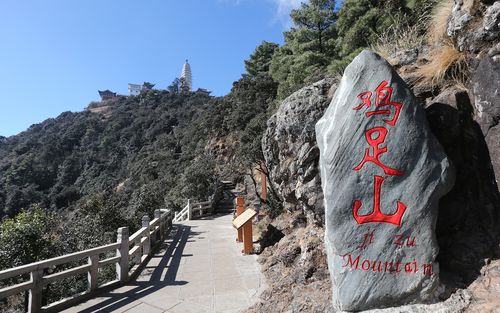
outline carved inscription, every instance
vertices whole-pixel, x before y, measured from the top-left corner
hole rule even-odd
[[[383,183],[386,178],[378,175],[374,175],[374,192],[372,212],[366,215],[360,215],[359,211],[363,204],[361,200],[356,199],[353,204],[352,210],[354,218],[358,224],[371,223],[389,223],[397,226],[401,226],[402,220],[407,207],[403,202],[397,201],[395,213],[383,213],[381,209],[380,204]],[[365,133],[365,139],[370,147],[365,149],[364,155],[361,161],[353,170],[358,171],[362,170],[366,163],[370,162],[378,166],[386,176],[403,176],[404,172],[384,164],[380,158],[384,154],[389,152],[387,146],[383,146],[389,131],[385,126],[378,126],[367,130]],[[393,88],[389,86],[388,81],[382,81],[375,91],[375,106],[374,110],[365,112],[365,117],[371,117],[381,115],[388,115],[390,119],[382,119],[386,124],[391,126],[395,126],[399,117],[402,106],[402,104],[391,100]],[[372,91],[362,92],[357,96],[362,102],[353,109],[357,111],[366,108],[372,109]],[[394,107],[394,114],[390,117],[392,113],[389,107]],[[385,210],[386,212],[391,210]]]
[[[384,162],[384,154],[390,153],[386,143],[389,133],[388,127],[396,127],[403,104],[391,100],[393,89],[387,81],[382,81],[374,91],[361,92],[357,97],[362,102],[352,109],[358,111],[364,110],[364,118],[372,118],[382,116],[381,124],[366,130],[364,134],[368,147],[365,148],[363,156],[353,170],[358,171],[366,170],[364,166],[368,163],[376,165],[376,171],[373,175],[373,200],[371,213],[364,215],[359,213],[363,203],[361,199],[355,199],[352,208],[352,214],[357,224],[373,223],[377,224],[382,223],[392,224],[398,227],[402,225],[407,206],[403,202],[398,200],[395,205],[395,209],[381,208],[381,198],[383,194],[383,182],[394,176],[404,177],[404,171]],[[362,252],[377,242],[375,229],[369,229],[359,239],[355,245],[357,252],[348,253],[343,256],[344,263],[341,268],[347,268],[352,270],[378,273],[401,274],[415,274],[420,273],[427,276],[433,275],[432,263],[420,263],[416,259],[406,260],[382,260],[364,257]],[[393,245],[400,249],[412,249],[418,245],[417,237],[405,234],[398,234],[388,240],[387,244]]]

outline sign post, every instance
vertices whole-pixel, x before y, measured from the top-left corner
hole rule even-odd
[[[236,200],[236,215],[237,217],[241,215],[244,211],[244,197],[237,197]],[[238,242],[242,242],[243,240],[243,229],[238,229],[237,232],[237,237],[236,241]]]
[[[243,253],[246,254],[251,254],[253,251],[253,243],[252,224],[252,220],[257,214],[257,212],[251,209],[248,209],[245,211],[233,221],[233,227],[239,230],[241,229],[243,232],[243,248],[244,246]]]
[[[266,175],[264,171],[262,171],[261,174],[261,197],[264,203],[267,202],[267,179]]]

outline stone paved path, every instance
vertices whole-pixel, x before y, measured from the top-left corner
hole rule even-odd
[[[84,313],[97,312],[127,312],[154,313],[159,312],[176,313],[207,312],[238,312],[250,306],[257,298],[257,293],[265,282],[258,265],[255,255],[247,256],[241,254],[242,245],[235,242],[236,231],[231,224],[232,214],[199,220],[189,221],[180,225],[176,225],[165,245],[150,261],[137,280],[82,304],[64,311],[69,313],[78,312]]]

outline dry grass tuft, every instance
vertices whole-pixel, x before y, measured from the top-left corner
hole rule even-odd
[[[429,26],[426,35],[427,39],[427,43],[431,45],[438,45],[444,41],[448,41],[449,39],[447,36],[447,28],[448,22],[452,12],[453,4],[453,0],[443,0],[438,3],[434,9],[428,23]]]
[[[418,67],[416,71],[417,83],[419,85],[430,85],[434,86],[441,85],[448,79],[460,83],[465,81],[466,66],[465,55],[456,49],[450,42],[440,47],[433,50],[429,56],[430,61],[427,63]]]
[[[441,86],[448,83],[452,83],[455,85],[464,85],[467,78],[467,64],[465,54],[457,50],[454,45],[453,41],[447,34],[447,25],[452,12],[453,4],[453,0],[442,0],[435,5],[430,14],[424,16],[420,16],[418,21],[412,25],[408,24],[407,19],[403,16],[394,20],[391,27],[379,36],[377,41],[371,48],[389,61],[392,64],[398,60],[391,60],[391,56],[397,52],[417,48],[421,49],[426,43],[429,47],[429,51],[426,57],[419,55],[420,59],[417,63],[417,68],[410,74],[408,78],[411,84],[422,87],[430,87]],[[424,64],[419,62],[426,59],[430,61]],[[424,12],[430,12],[430,8]]]
[[[452,12],[453,4],[453,0],[442,0],[436,5],[428,22],[428,28],[426,34],[426,42],[430,45],[429,62],[418,67],[415,73],[415,81],[418,86],[441,86],[447,83],[452,83],[455,85],[463,85],[467,79],[467,64],[465,54],[457,50],[452,40],[447,34],[447,26]]]
[[[418,22],[416,25],[409,26],[407,22],[394,22],[391,27],[390,27],[380,35],[378,35],[378,39],[376,43],[371,46],[371,49],[386,59],[391,63],[390,56],[399,51],[406,50],[421,46],[425,40],[419,34],[419,28],[421,27]]]

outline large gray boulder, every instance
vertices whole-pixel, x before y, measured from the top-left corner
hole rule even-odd
[[[316,125],[316,137],[320,151],[320,168],[325,210],[325,242],[329,269],[332,281],[333,303],[337,309],[353,311],[387,307],[405,304],[431,301],[435,298],[439,269],[435,261],[438,251],[435,229],[439,199],[452,188],[454,178],[448,160],[441,147],[430,131],[424,112],[405,83],[384,59],[372,52],[362,51],[347,68],[328,109]]]

